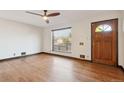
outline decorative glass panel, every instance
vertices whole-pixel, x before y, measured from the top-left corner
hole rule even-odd
[[[104,32],[102,31],[107,32],[112,31],[112,29],[110,25],[104,24],[102,25],[97,26],[95,32]]]

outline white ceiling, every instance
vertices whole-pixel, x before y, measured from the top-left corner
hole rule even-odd
[[[98,10],[100,11],[94,10],[49,10],[48,13],[56,12],[60,12],[61,14],[60,16],[54,17],[49,18],[50,22],[49,24],[46,24],[44,20],[39,16],[29,14],[25,12],[27,10],[0,10],[0,18],[2,18],[16,21],[25,23],[30,24],[37,26],[43,27],[47,27],[52,25],[65,24],[77,21],[79,21],[84,18],[88,16],[104,13],[109,12],[109,13],[114,11],[107,11],[103,10],[105,11],[101,10],[102,11]],[[29,10],[36,13],[43,13],[42,9],[41,11],[37,10],[36,10]]]

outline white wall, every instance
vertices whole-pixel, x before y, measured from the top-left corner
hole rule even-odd
[[[119,33],[119,62],[121,66],[123,66],[124,69],[124,13],[122,13],[120,17],[121,21],[121,26],[120,24],[122,32],[121,30]]]
[[[121,66],[123,66],[124,69],[124,32],[120,32],[122,33],[119,33],[119,62]],[[123,31],[124,31],[124,30],[123,29]]]
[[[17,22],[3,19],[0,19],[0,59],[11,58],[9,57],[14,57],[14,53],[16,54],[15,56],[21,56],[21,52],[25,52],[28,54],[26,55],[42,52],[42,30],[44,29],[34,26],[30,25]]]
[[[113,12],[108,13],[110,12],[106,13],[93,15],[89,15],[85,18],[84,18],[79,22],[72,23],[70,24],[66,24],[66,26],[57,26],[59,27],[55,26],[54,28],[54,26],[50,28],[46,28],[44,31],[44,36],[43,47],[43,51],[46,52],[50,53],[54,53],[62,55],[70,56],[74,57],[79,58],[80,53],[81,54],[85,54],[87,60],[91,60],[91,22],[101,21],[102,20],[106,20],[110,19],[119,18],[119,26],[120,24],[119,28],[119,65],[123,65],[124,67],[124,48],[122,48],[122,41],[124,40],[124,36],[120,36],[123,33],[121,27],[121,22],[122,20],[119,13],[121,12],[115,12],[111,13]],[[51,34],[51,30],[57,28],[55,27],[60,28],[68,26],[68,25],[72,27],[72,53],[66,53],[52,52],[51,49],[51,44],[52,46],[51,40],[52,42]],[[79,42],[84,42],[84,46],[79,46]],[[124,44],[123,45],[124,47]]]
[[[90,46],[91,48],[90,43],[90,30],[87,30],[86,32],[86,28],[90,27],[90,25],[84,24],[85,23],[87,23],[85,22],[83,23],[78,23],[72,24],[68,26],[71,26],[72,27],[71,32],[72,30],[72,53],[63,53],[50,51],[52,50],[51,46],[52,44],[51,40],[52,42],[51,33],[51,29],[55,29],[53,28],[49,28],[45,29],[44,34],[44,44],[43,42],[44,48],[44,52],[54,53],[63,55],[75,57],[79,58],[80,54],[84,54],[86,55],[86,59],[90,60],[91,58],[90,53],[91,51]],[[84,46],[82,47],[83,46],[79,46],[80,41],[81,42],[84,42]],[[63,26],[59,28],[65,27]],[[89,42],[86,42],[87,41]]]

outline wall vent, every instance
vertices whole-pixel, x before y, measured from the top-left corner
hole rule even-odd
[[[80,55],[80,58],[85,58],[85,55]]]
[[[25,56],[26,54],[26,52],[21,52],[21,56]]]

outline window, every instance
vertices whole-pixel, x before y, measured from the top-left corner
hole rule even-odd
[[[52,48],[53,51],[62,52],[71,52],[71,27],[67,27],[69,28],[65,28],[53,30],[52,31],[53,38],[53,42],[52,45],[53,43]]]
[[[102,25],[97,26],[95,32],[108,32],[112,31],[112,29],[110,25],[104,24]]]

